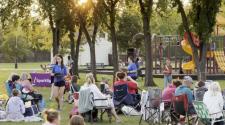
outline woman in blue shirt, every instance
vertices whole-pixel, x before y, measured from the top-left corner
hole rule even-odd
[[[129,76],[134,80],[138,79],[137,78],[137,69],[138,71],[136,64],[135,65],[133,57],[129,57],[128,60],[128,73],[127,71],[128,76]]]
[[[61,110],[62,106],[61,108],[63,102],[63,98],[65,86],[65,79],[64,79],[67,74],[67,70],[66,67],[63,62],[63,57],[61,55],[57,55],[56,58],[56,64],[53,66],[52,71],[52,72],[54,76],[54,81],[53,94],[55,98],[58,105],[58,110]]]

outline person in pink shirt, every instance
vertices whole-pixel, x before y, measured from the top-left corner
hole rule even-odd
[[[162,100],[165,102],[171,102],[173,96],[175,92],[176,88],[182,84],[181,81],[177,80],[172,82],[174,83],[172,84],[168,84],[170,85],[166,87],[163,91],[162,96]]]

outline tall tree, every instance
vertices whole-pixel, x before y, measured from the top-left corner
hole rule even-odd
[[[77,11],[78,18],[80,25],[81,28],[85,36],[90,49],[90,53],[91,57],[90,61],[91,63],[91,71],[93,74],[95,79],[97,80],[96,73],[96,60],[95,49],[95,45],[97,34],[100,24],[100,17],[99,13],[100,13],[102,7],[100,2],[95,2],[91,0],[88,0],[85,4],[80,6],[78,12]],[[89,33],[92,32],[92,34]],[[91,32],[90,30],[91,28]]]
[[[118,30],[116,31],[118,39],[118,47],[120,51],[125,52],[127,51],[127,49],[132,47],[135,48],[140,48],[143,46],[142,41],[143,40],[135,40],[133,39],[134,35],[141,32],[142,30],[142,23],[141,16],[139,12],[138,4],[137,4],[133,2],[131,3],[132,2],[128,3],[127,4],[124,9],[122,9],[118,18],[117,17],[118,23]]]
[[[140,9],[142,17],[143,25],[144,38],[145,52],[146,57],[145,58],[146,61],[145,66],[145,86],[153,86],[154,84],[152,70],[153,72],[153,64],[152,51],[151,47],[152,43],[151,38],[151,33],[150,24],[153,4],[153,0],[139,0]]]
[[[218,0],[214,1],[210,0],[194,0],[190,3],[192,8],[189,13],[190,17],[190,20],[188,20],[188,16],[186,14],[183,4],[181,0],[174,0],[174,6],[175,4],[178,8],[178,12],[180,13],[185,31],[187,32],[188,40],[188,41],[191,46],[193,54],[194,60],[196,66],[198,79],[203,81],[206,80],[205,66],[206,64],[207,44],[207,42],[208,42],[212,32],[213,32],[213,28],[216,22],[216,16],[219,11],[219,10],[222,0]],[[195,43],[195,40],[193,39],[191,31],[194,31],[197,35],[200,42],[198,47]]]
[[[82,35],[82,31],[79,23],[77,22],[79,22],[77,18],[78,18],[76,12],[76,6],[74,1],[72,0],[64,0],[63,5],[60,6],[64,8],[63,21],[64,26],[65,24],[66,32],[69,31],[68,36],[70,40],[70,54],[74,62],[72,67],[72,71],[75,75],[79,76],[78,65],[79,51],[81,40]],[[79,29],[76,42],[75,43],[75,38],[76,26],[80,27],[79,28]]]
[[[60,41],[60,29],[62,25],[62,13],[64,8],[62,7],[61,6],[63,2],[64,1],[52,0],[38,0],[38,1],[40,5],[40,11],[43,18],[48,18],[49,23],[52,33],[52,38],[53,56],[59,53]]]
[[[105,23],[107,28],[110,32],[110,36],[112,44],[112,52],[113,60],[114,74],[114,76],[119,69],[118,62],[118,50],[117,46],[118,47],[117,43],[116,30],[115,26],[116,22],[117,3],[120,1],[118,0],[101,0],[102,4],[103,3],[105,11],[107,12],[107,16],[109,20],[105,20],[104,23]]]

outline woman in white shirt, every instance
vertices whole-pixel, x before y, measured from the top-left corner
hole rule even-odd
[[[95,99],[103,99],[107,98],[107,96],[103,94],[95,84],[95,80],[92,73],[90,73],[86,75],[86,82],[83,86],[82,85],[80,90],[89,88],[93,94]],[[121,122],[121,121],[117,114],[116,113],[113,102],[112,98],[110,101],[111,102],[110,107],[111,105],[112,109],[111,111],[116,120],[116,122]]]
[[[223,97],[222,95],[220,86],[218,82],[214,82],[210,84],[209,87],[208,91],[204,94],[203,101],[203,102],[207,107],[208,111],[209,109],[209,114],[215,114],[211,116],[211,118],[222,119],[223,115],[222,113],[223,109],[224,102]],[[213,125],[224,125],[224,121],[216,123]]]

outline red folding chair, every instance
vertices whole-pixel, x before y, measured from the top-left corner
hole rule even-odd
[[[190,116],[192,115],[188,114],[188,108],[189,104],[188,102],[188,98],[186,94],[181,94],[183,95],[174,96],[172,99],[172,108],[174,109],[171,109],[171,114],[172,124],[175,120],[175,124],[177,124],[177,122],[183,121],[180,118],[180,116],[184,116],[184,121],[186,117],[187,119],[187,121],[188,125],[192,124],[189,122],[193,120],[194,119],[190,119]]]

